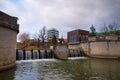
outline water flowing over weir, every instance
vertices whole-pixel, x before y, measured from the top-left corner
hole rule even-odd
[[[38,59],[45,59],[54,58],[53,52],[50,50],[17,50],[16,53],[16,60],[25,60]]]
[[[86,56],[85,53],[81,50],[69,50],[68,57],[82,57]]]
[[[54,58],[54,52],[51,50],[17,50],[16,53],[16,60],[28,60],[41,59],[49,59]],[[68,57],[85,57],[86,56],[83,51],[77,50],[70,50],[68,51],[70,52],[66,53]],[[64,54],[64,53],[63,52],[63,54]]]

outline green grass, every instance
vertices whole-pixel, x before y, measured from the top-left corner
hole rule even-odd
[[[105,32],[96,32],[97,35],[108,35],[112,33],[120,33],[120,30],[115,30],[117,31],[113,31]]]

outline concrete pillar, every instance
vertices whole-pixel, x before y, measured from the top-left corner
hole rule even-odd
[[[16,38],[17,40],[17,35],[19,30],[19,26],[16,22],[17,18],[15,17],[10,16],[0,11],[0,18],[1,16],[0,23],[0,71],[3,70],[10,68],[14,66],[15,66],[16,60],[16,47],[17,43],[16,40],[17,42]]]

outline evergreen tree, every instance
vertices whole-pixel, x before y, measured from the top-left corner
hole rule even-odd
[[[57,45],[57,39],[55,35],[54,35],[52,39],[52,43],[55,50],[55,46]]]
[[[91,35],[95,36],[96,34],[96,29],[93,25],[90,27],[91,33]]]

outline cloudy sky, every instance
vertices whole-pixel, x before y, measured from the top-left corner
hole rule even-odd
[[[31,34],[32,35],[44,26],[46,26],[47,29],[55,28],[60,31],[60,36],[62,35],[65,37],[67,37],[67,32],[76,29],[80,29],[89,30],[89,27],[93,24],[96,28],[98,32],[100,28],[101,27],[105,24],[108,24],[114,21],[120,21],[120,0],[0,0],[0,10],[5,12],[13,16],[15,16],[19,18],[18,24],[19,22],[20,26],[20,33],[27,32]]]

